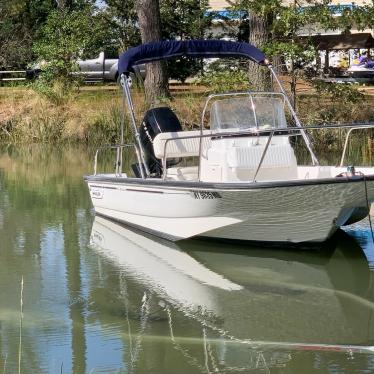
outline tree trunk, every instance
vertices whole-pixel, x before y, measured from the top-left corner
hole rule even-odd
[[[73,4],[72,5],[72,0],[56,0],[57,6],[58,8],[62,9],[67,8],[71,8]]]
[[[272,64],[276,73],[280,75],[283,74],[287,73],[287,68],[286,66],[284,57],[280,55],[274,55],[272,59]]]
[[[161,24],[159,4],[159,0],[136,0],[136,7],[142,41],[144,43],[159,41],[162,39],[161,32]],[[170,97],[168,86],[168,79],[165,62],[154,62],[146,65],[146,70],[145,91],[147,104],[151,107],[157,105],[162,99]]]
[[[254,13],[250,10],[249,21],[249,43],[261,49],[270,39],[270,17],[265,17]],[[255,89],[261,91],[268,91],[271,87],[271,79],[269,70],[265,68],[260,66],[256,63],[249,61],[249,78]]]

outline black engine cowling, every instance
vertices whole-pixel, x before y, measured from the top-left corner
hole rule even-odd
[[[154,156],[153,141],[157,134],[165,132],[169,132],[182,131],[182,127],[179,120],[173,111],[168,107],[157,107],[159,108],[154,108],[147,111],[141,124],[139,131],[140,139],[144,150],[146,163],[152,176],[160,177],[162,173],[162,162]],[[167,165],[168,167],[178,163],[180,159],[175,159],[171,160],[168,160]]]

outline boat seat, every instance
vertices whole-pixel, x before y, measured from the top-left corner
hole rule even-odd
[[[212,147],[207,152],[207,157],[202,159],[201,170],[201,178],[203,181],[216,182],[225,182],[248,181],[253,179],[266,146],[267,137],[262,137],[255,139],[242,138],[230,139],[218,139],[212,143]],[[293,179],[297,178],[297,160],[292,147],[289,142],[288,137],[278,136],[272,142],[269,146],[263,160],[256,179],[259,180],[270,180]]]
[[[169,179],[187,181],[192,181],[197,180],[198,174],[198,167],[196,166],[193,166],[189,167],[176,167],[168,168],[167,171],[167,178]]]
[[[242,147],[235,147],[228,150],[228,155],[227,162],[229,167],[236,168],[256,169],[264,152],[265,146]],[[297,161],[293,149],[290,144],[278,144],[276,145],[270,145],[268,148],[262,163],[261,168],[297,167]]]
[[[165,143],[168,140],[166,152],[167,158],[175,158],[197,156],[199,155],[200,137],[200,130],[193,130],[191,131],[165,132],[157,134],[153,141],[153,145],[155,156],[159,159],[163,159],[164,155],[164,151]],[[211,141],[210,136],[202,139],[202,148],[207,149]],[[211,130],[203,130],[203,134],[207,135],[211,134]],[[196,136],[196,138],[180,139],[187,136]]]

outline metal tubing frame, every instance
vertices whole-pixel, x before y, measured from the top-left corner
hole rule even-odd
[[[273,130],[264,130],[241,132],[216,133],[185,136],[182,137],[165,139],[163,154],[162,162],[163,170],[163,180],[165,180],[167,175],[167,170],[166,166],[168,157],[166,157],[166,152],[168,143],[172,141],[177,141],[187,139],[191,139],[200,138],[200,143],[202,142],[202,138],[207,138],[211,137],[214,138],[238,137],[251,136],[256,137],[261,136],[261,133],[272,133],[269,137],[268,143],[269,143],[275,132],[279,130],[271,129]],[[258,169],[256,172],[257,174],[259,169],[260,168],[269,144],[266,144],[266,146],[262,155]],[[200,182],[200,169],[201,151],[201,147],[199,147],[199,156],[198,179]],[[296,128],[287,128],[283,131],[292,131],[292,130],[300,132],[300,129]],[[294,136],[300,134],[292,134],[288,136]]]
[[[274,129],[270,134],[269,136],[260,160],[254,175],[252,182],[255,182],[256,180],[256,178],[261,167],[266,154],[268,148],[270,144],[275,131]]]
[[[340,163],[340,167],[344,166],[343,165],[344,160],[348,144],[349,138],[352,132],[356,130],[365,129],[370,129],[374,128],[374,126],[372,125],[364,125],[360,126],[351,127],[346,136],[345,142],[342,154]]]
[[[124,136],[125,116],[125,98],[123,94],[122,105],[121,121],[120,136],[120,144],[124,144]],[[122,148],[117,148],[117,152],[116,169],[116,175],[122,176]]]
[[[303,127],[295,111],[292,106],[284,88],[273,68],[271,64],[267,65],[267,66],[278,85],[281,91],[284,95],[287,105],[295,121],[296,126],[300,128],[302,128]],[[318,159],[315,154],[311,143],[309,138],[306,133],[302,129],[301,133],[308,149],[311,155],[313,165],[319,165],[319,163]]]
[[[135,114],[132,99],[128,82],[126,76],[122,73],[121,79],[121,83],[123,87],[123,94],[126,99],[133,132],[137,145],[135,148],[139,165],[139,169],[141,173],[141,178],[149,177],[150,173],[147,165],[145,161],[144,150],[142,144],[140,140],[140,135],[137,128]],[[124,122],[122,123],[121,133],[123,133]]]
[[[209,102],[214,98],[219,97],[240,96],[249,96],[254,94],[258,95],[269,96],[281,96],[284,101],[284,105],[286,102],[286,94],[283,92],[278,92],[256,91],[242,91],[240,92],[231,92],[212,94],[207,97],[203,110],[202,115],[200,126],[203,128],[205,116]]]
[[[97,166],[98,156],[99,152],[105,149],[117,149],[117,156],[118,154],[118,149],[122,149],[128,147],[135,147],[135,144],[129,143],[130,144],[126,144],[110,145],[104,146],[97,148],[94,159],[94,175],[97,175]],[[117,176],[118,175],[121,176],[122,172],[118,173],[117,164],[115,172]],[[121,151],[121,155],[122,157],[122,153]],[[122,161],[121,164],[122,166]]]
[[[198,180],[200,180],[201,160],[202,136],[203,138],[204,121],[208,105],[212,99],[218,97],[241,96],[249,96],[253,106],[253,93],[257,95],[270,96],[281,96],[283,99],[285,105],[286,101],[286,96],[284,92],[277,92],[255,91],[256,92],[246,91],[240,92],[233,92],[214,94],[209,95],[206,100],[203,110],[201,119],[200,128],[200,136],[201,136],[199,144],[199,161],[198,176]],[[256,114],[254,113],[256,124],[257,129],[258,127]]]
[[[165,139],[162,162],[163,168],[163,178],[165,181],[167,174],[166,164],[168,157],[166,157],[167,146],[170,141],[178,141],[186,139],[191,139],[200,138],[199,157],[198,179],[200,182],[200,171],[201,149],[202,138],[211,138],[242,137],[249,136],[258,137],[258,136],[270,134],[259,164],[257,172],[259,171],[269,145],[270,145],[270,141],[275,133],[288,133],[288,136],[302,135],[307,130],[336,129],[353,129],[351,128],[357,129],[374,128],[374,122],[372,125],[364,124],[360,126],[356,124],[328,125],[316,125],[273,129],[265,130],[255,130],[235,132],[202,134],[198,135],[183,136],[176,138]]]
[[[254,117],[255,125],[257,129],[259,128],[258,123],[255,107],[255,106],[252,93],[250,92],[249,91],[249,95],[251,103],[253,113]]]
[[[315,154],[309,138],[305,132],[305,130],[333,128],[351,128],[347,136],[341,160],[341,166],[344,159],[349,136],[352,131],[362,128],[373,128],[374,126],[356,126],[353,129],[352,126],[342,125],[309,126],[303,127],[296,113],[291,104],[284,88],[273,68],[271,64],[267,66],[280,89],[281,93],[273,92],[256,92],[256,94],[273,95],[279,95],[283,96],[284,100],[288,107],[298,129],[291,128],[287,128],[272,130],[266,145],[259,164],[255,174],[254,181],[259,171],[269,145],[275,131],[279,132],[300,131],[301,134],[311,155],[312,164],[318,166],[319,162]],[[140,140],[140,136],[136,124],[136,119],[131,95],[128,83],[125,75],[121,75],[121,81],[123,88],[123,96],[126,97],[128,109],[134,135],[137,145],[134,144],[142,178],[148,177],[150,173],[144,157],[144,150]],[[208,97],[203,110],[199,136],[193,136],[179,137],[178,140],[185,139],[200,138],[199,147],[199,156],[198,179],[200,182],[201,162],[202,138],[215,136],[211,134],[207,135],[203,135],[204,120],[208,104],[213,97],[219,97],[244,95],[248,95],[253,103],[252,91],[247,92],[219,94],[213,94]],[[241,136],[247,135],[258,136],[262,133],[267,133],[270,131],[262,131],[257,129],[257,131],[219,134],[220,137]],[[167,171],[166,168],[166,150],[168,142],[175,139],[166,139],[164,146],[164,153],[162,162],[163,166],[163,179],[165,179]],[[118,152],[122,152],[122,148],[118,148],[114,146],[117,150],[117,163],[118,167],[122,168],[122,162],[118,163],[118,159],[122,156]],[[124,118],[121,124],[121,142],[123,141],[124,127]],[[96,175],[97,158],[97,153],[95,159],[95,173]],[[118,168],[115,172],[118,173]]]

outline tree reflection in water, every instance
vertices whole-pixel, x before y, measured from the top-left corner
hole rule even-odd
[[[92,171],[93,150],[76,147],[59,148],[31,146],[26,148],[4,147],[0,150],[0,371],[13,372],[18,371],[19,318],[19,293],[21,276],[25,279],[22,361],[22,371],[30,373],[50,373],[121,372],[128,373],[263,372],[288,373],[373,371],[374,356],[366,350],[373,344],[373,290],[372,275],[365,254],[371,256],[372,247],[367,244],[367,228],[355,233],[365,253],[351,237],[341,234],[325,247],[311,251],[269,249],[195,240],[175,244],[138,233],[102,219],[94,222],[88,192],[81,176]]]

